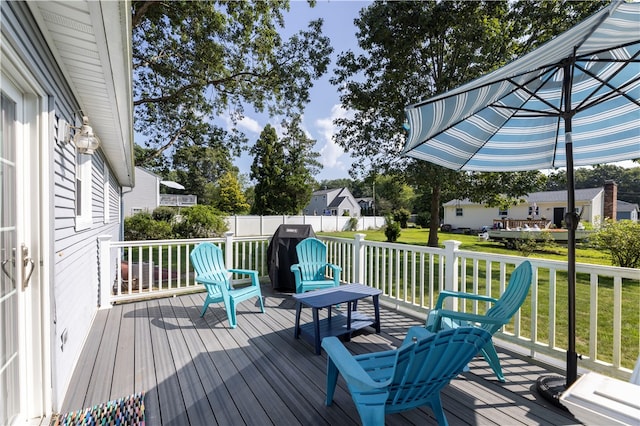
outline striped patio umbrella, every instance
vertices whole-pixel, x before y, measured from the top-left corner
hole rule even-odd
[[[574,181],[574,167],[640,158],[640,2],[613,1],[609,6],[533,51],[491,73],[448,92],[406,107],[409,134],[402,154],[453,169],[467,171],[522,171],[567,167],[568,203],[565,219],[568,229],[568,258],[569,334],[566,383],[562,378],[562,388],[570,385],[577,379],[577,356],[575,347],[575,232],[580,217],[575,213]],[[553,384],[552,399],[557,396],[559,385]],[[551,381],[539,381],[539,386],[550,386]]]

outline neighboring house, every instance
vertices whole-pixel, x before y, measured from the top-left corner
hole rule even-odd
[[[309,204],[303,210],[303,215],[322,215],[339,216],[348,215],[354,217],[360,217],[360,206],[349,190],[346,188],[328,189],[316,191],[312,193],[311,200]]]
[[[523,197],[523,202],[506,210],[502,210],[497,207],[488,207],[465,200],[453,200],[444,204],[444,224],[449,224],[454,229],[463,228],[480,229],[484,226],[492,226],[495,219],[527,219],[546,220],[559,228],[562,227],[567,203],[567,190],[559,191],[537,192]],[[607,182],[603,188],[579,189],[575,191],[575,200],[576,210],[581,213],[581,222],[596,223],[606,217],[616,217],[615,201],[617,201],[617,186],[612,182]]]
[[[135,187],[124,191],[122,199],[123,203],[124,218],[128,217],[136,213],[144,211],[151,212],[159,206],[189,206],[197,204],[197,197],[194,195],[170,194],[160,194],[160,184],[175,189],[184,189],[184,187],[178,183],[171,181],[166,181],[156,174],[140,167],[135,167]]]
[[[0,230],[2,271],[0,286],[0,425],[33,424],[34,419],[58,412],[80,354],[97,311],[99,302],[98,237],[118,239],[122,231],[121,202],[122,187],[134,187],[132,105],[131,6],[129,1],[50,1],[0,1],[1,140],[0,160],[2,224]],[[93,153],[83,155],[78,148],[83,140],[94,140],[87,126],[81,131],[84,115],[101,143]]]
[[[362,198],[357,198],[356,200],[360,208],[362,214],[373,215],[374,213],[374,198],[372,197],[364,197]]]
[[[639,214],[640,210],[639,205],[634,203],[630,203],[623,201],[617,200],[617,211],[616,220],[630,220],[634,222],[638,222]]]

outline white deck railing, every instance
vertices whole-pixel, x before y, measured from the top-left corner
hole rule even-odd
[[[382,290],[385,301],[424,317],[435,304],[439,292],[444,289],[485,294],[497,298],[504,290],[511,272],[525,257],[502,255],[460,250],[458,241],[445,241],[445,248],[439,248],[367,241],[361,233],[354,239],[320,237],[328,244],[330,261],[342,267],[341,281],[358,282]],[[224,249],[227,268],[258,269],[260,277],[268,279],[267,236],[234,238],[229,232],[224,238],[180,240],[115,242],[105,238],[100,239],[100,257],[101,307],[109,307],[114,303],[204,290],[194,280],[194,274],[189,261],[189,252],[201,241],[211,241]],[[576,348],[581,357],[579,367],[627,380],[640,350],[640,273],[638,269],[611,267],[578,263],[576,267],[577,277]],[[531,291],[521,309],[497,337],[514,343],[534,358],[542,354],[564,361],[567,347],[566,311],[567,307],[566,262],[530,258],[534,271]],[[448,308],[480,313],[488,309],[484,303],[472,302],[457,306],[453,304]]]

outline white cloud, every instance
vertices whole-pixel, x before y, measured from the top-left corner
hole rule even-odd
[[[262,131],[263,127],[258,121],[250,117],[245,116],[240,120],[234,123],[231,117],[225,114],[218,117],[218,119],[222,121],[225,128],[229,130],[235,128],[242,131],[251,133],[258,134]]]
[[[263,130],[263,126],[259,124],[259,122],[254,119],[245,116],[237,124],[238,128],[246,130],[246,131],[258,134]]]
[[[340,146],[336,144],[333,138],[334,134],[337,133],[337,127],[333,124],[334,119],[347,117],[351,115],[349,111],[345,110],[340,104],[336,104],[332,107],[330,116],[316,120],[316,126],[319,130],[319,136],[318,141],[321,146],[319,151],[321,155],[320,160],[325,168],[336,168],[340,170],[346,170],[349,165],[344,163],[341,158],[346,153]]]

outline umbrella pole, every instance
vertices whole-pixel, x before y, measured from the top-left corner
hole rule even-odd
[[[567,367],[566,375],[567,374],[566,388],[570,387],[577,379],[577,356],[575,344],[576,338],[576,270],[575,266],[576,260],[576,239],[575,239],[579,218],[575,211],[575,184],[573,164],[572,139],[570,130],[566,135],[567,186],[568,196],[568,210],[565,216],[565,222],[568,229],[568,334]]]
[[[563,90],[563,97],[565,104],[564,122],[565,126],[565,143],[567,178],[567,210],[565,214],[565,225],[568,230],[568,239],[567,243],[568,251],[567,281],[568,287],[568,342],[566,368],[566,380],[559,376],[541,376],[537,381],[537,390],[543,397],[557,406],[566,409],[560,402],[560,395],[577,380],[577,362],[578,358],[575,347],[576,313],[576,231],[580,217],[575,211],[575,186],[572,133],[571,93],[572,79],[570,65],[566,63],[564,67]]]

